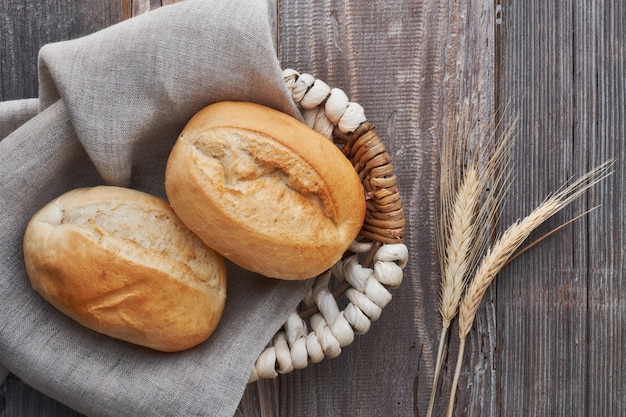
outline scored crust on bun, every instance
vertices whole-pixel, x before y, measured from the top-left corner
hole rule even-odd
[[[222,315],[226,296],[226,271],[223,257],[205,245],[185,227],[165,201],[146,193],[119,187],[100,186],[70,191],[47,204],[29,221],[24,238],[24,253],[26,269],[34,289],[56,308],[88,328],[113,337],[161,351],[180,351],[194,346],[206,340],[214,331]]]
[[[241,102],[220,102],[204,108],[191,119],[180,135],[169,156],[166,172],[166,192],[171,205],[183,222],[209,246],[243,268],[274,278],[294,280],[306,279],[319,275],[339,260],[360,231],[365,215],[365,202],[363,186],[351,163],[333,143],[301,122],[283,113],[257,104]]]

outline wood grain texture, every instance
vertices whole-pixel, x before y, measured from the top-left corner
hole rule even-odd
[[[457,102],[467,101],[483,130],[490,124],[494,106],[494,15],[492,3],[443,2],[435,1],[358,2],[340,1],[310,2],[282,0],[277,11],[281,38],[279,53],[284,67],[310,73],[345,91],[353,100],[360,103],[392,155],[407,215],[407,243],[411,256],[403,284],[394,294],[394,299],[368,333],[344,349],[340,357],[279,378],[249,387],[240,410],[242,415],[257,415],[250,398],[262,398],[271,405],[261,405],[262,416],[321,416],[336,415],[393,416],[424,415],[434,368],[440,319],[438,311],[439,279],[436,246],[436,220],[439,180],[439,144],[455,115]],[[493,376],[484,377],[460,395],[459,402],[480,413],[494,407]],[[473,363],[492,357],[495,344],[490,341],[468,351]],[[441,393],[446,393],[451,381],[449,367],[442,379]],[[480,326],[484,335],[494,321],[485,314]],[[459,343],[453,341],[448,351],[455,353]],[[439,404],[438,415],[445,409],[445,401]]]
[[[490,134],[495,108],[505,128],[519,117],[514,155],[514,180],[499,227],[525,215],[559,185],[609,158],[618,158],[613,176],[538,230],[535,237],[586,209],[601,204],[600,208],[526,253],[503,271],[483,301],[468,341],[456,405],[455,416],[626,416],[626,302],[624,201],[626,119],[626,7],[622,0],[531,2],[468,0],[335,1],[269,0],[278,54],[284,66],[308,72],[343,90],[360,103],[391,153],[407,214],[407,244],[411,255],[404,282],[371,330],[344,349],[340,357],[270,380],[262,380],[248,387],[236,415],[240,417],[298,416],[424,416],[434,369],[440,319],[437,308],[439,285],[436,234],[439,165],[438,146],[453,122],[458,103],[468,104],[480,131]],[[35,53],[43,43],[82,36],[135,14],[173,1],[136,0],[119,2],[33,1],[0,1],[0,100],[37,96]],[[75,412],[42,395],[12,376],[0,388],[0,417],[79,416]],[[435,416],[444,414],[458,346],[454,324],[440,381]]]
[[[556,416],[624,416],[624,337],[623,216],[624,202],[620,188],[624,177],[624,40],[625,12],[623,2],[607,1],[588,3],[583,7],[576,1],[532,2],[531,7],[507,0],[502,3],[501,77],[499,95],[509,106],[505,114],[505,123],[519,115],[518,139],[515,149],[516,177],[504,218],[508,222],[525,213],[568,178],[579,175],[609,158],[618,158],[615,175],[549,222],[542,232],[591,207],[602,204],[600,209],[554,236],[511,265],[498,280],[496,314],[498,318],[496,371],[498,388],[497,415]]]
[[[579,135],[584,138],[589,159],[594,162],[612,157],[619,158],[613,178],[589,196],[589,205],[603,204],[602,210],[589,218],[588,307],[587,313],[588,350],[587,415],[626,415],[626,331],[626,285],[624,248],[626,244],[624,213],[626,205],[622,190],[626,181],[626,148],[626,5],[622,2],[602,2],[591,5],[587,12],[576,16],[575,24],[581,28],[575,41],[579,58],[578,86],[577,90],[587,103],[575,116],[576,120],[587,120]]]

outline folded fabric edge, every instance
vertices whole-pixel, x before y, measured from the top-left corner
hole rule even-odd
[[[11,100],[0,102],[0,141],[6,137],[37,114],[38,108],[39,100],[35,98],[26,99]]]
[[[252,101],[280,110],[297,118],[301,116],[284,83],[269,24],[266,4],[247,0],[236,2],[189,1],[157,9],[80,38],[44,45],[39,52],[38,58],[40,111],[62,98],[69,111],[74,129],[106,183],[112,185],[129,186],[132,175],[133,145],[128,143],[127,138],[143,140],[163,132],[163,127],[183,126],[199,109],[214,102],[227,100]],[[144,40],[136,43],[129,41],[129,32],[142,34],[133,38]],[[93,121],[101,119],[108,122],[97,126]],[[124,77],[118,77],[119,68],[124,68]],[[234,45],[230,53],[223,45]],[[155,35],[156,26],[160,35]],[[113,153],[117,158],[108,158]]]

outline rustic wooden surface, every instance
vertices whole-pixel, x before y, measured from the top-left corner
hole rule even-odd
[[[626,9],[622,0],[534,2],[447,0],[348,1],[270,0],[279,57],[285,66],[312,73],[346,92],[363,106],[393,156],[407,215],[407,242],[411,257],[402,286],[369,333],[356,339],[339,357],[269,381],[249,385],[236,415],[241,416],[424,416],[434,367],[440,321],[437,308],[439,278],[435,236],[438,189],[438,147],[460,101],[469,103],[480,127],[489,133],[495,112],[505,126],[519,118],[514,155],[514,179],[501,223],[502,227],[527,213],[564,181],[611,157],[617,158],[614,175],[538,231],[537,235],[598,203],[603,206],[533,249],[505,269],[487,295],[468,341],[456,405],[455,416],[626,416],[625,318],[626,314],[623,246],[626,233],[624,228],[623,165],[626,119]],[[78,37],[167,2],[163,1],[31,1],[5,0],[0,3],[0,100],[37,97],[36,52],[43,43]],[[33,390],[11,375],[0,388],[0,417],[77,416],[73,411]],[[453,325],[435,415],[444,414],[458,345]]]

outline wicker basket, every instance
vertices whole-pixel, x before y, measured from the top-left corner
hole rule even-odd
[[[362,106],[350,101],[343,91],[331,87],[310,75],[287,69],[282,73],[294,100],[300,107],[305,123],[337,144],[353,165],[364,185],[367,210],[366,217],[358,238],[342,258],[332,269],[317,277],[310,291],[257,359],[248,382],[253,382],[261,378],[272,378],[307,366],[309,362],[318,363],[324,359],[338,357],[342,348],[352,343],[355,336],[367,333],[372,322],[377,320],[392,297],[389,290],[400,285],[408,258],[408,252],[403,240],[405,222],[403,209],[390,156],[371,124],[366,120]]]

